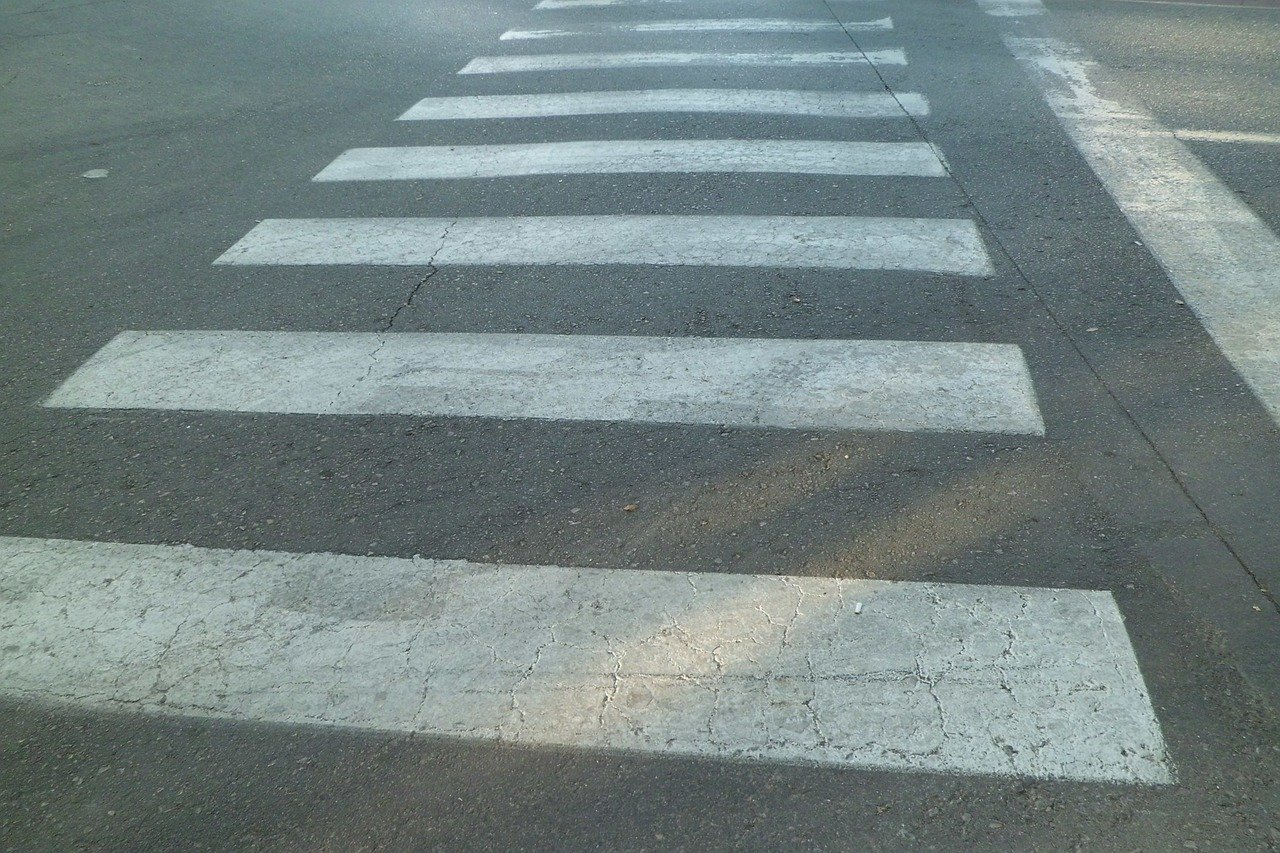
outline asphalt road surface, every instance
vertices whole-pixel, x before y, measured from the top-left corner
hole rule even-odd
[[[1273,3],[1086,0],[511,0],[207,2],[3,0],[0,25],[0,848],[25,849],[1280,849],[1280,7]]]

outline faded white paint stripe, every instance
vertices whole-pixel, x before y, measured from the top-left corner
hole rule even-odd
[[[885,92],[833,92],[782,90],[694,89],[646,90],[435,97],[423,99],[399,117],[401,121],[434,120],[457,120],[667,112],[686,113],[735,113],[809,115],[840,118],[884,118],[928,115],[928,100],[916,93],[898,93],[896,97]]]
[[[1280,134],[1256,133],[1250,132],[1179,129],[1172,132],[1175,138],[1184,140],[1247,144],[1266,144],[1273,145],[1280,144]]]
[[[590,8],[590,6],[645,6],[657,4],[683,3],[687,0],[542,0],[533,9],[575,9]],[[832,3],[883,3],[883,0],[828,0]],[[773,4],[775,0],[759,0],[763,3]]]
[[[679,3],[683,3],[687,0],[542,0],[533,7],[538,10],[559,9],[573,9],[577,8],[628,5],[645,5]],[[830,2],[860,2],[864,3],[883,2],[883,0],[830,0]],[[775,0],[761,0],[765,2],[772,4]]]
[[[1264,222],[1152,116],[1137,105],[1103,92],[1089,78],[1090,63],[1076,47],[1051,39],[1008,38],[1006,43],[1043,89],[1047,101],[1097,175],[1224,354],[1276,420],[1280,422],[1280,241]]]
[[[1047,11],[1040,0],[976,0],[979,7],[988,14],[999,17],[1022,17],[1040,15]]]
[[[803,33],[889,30],[893,28],[891,17],[875,20],[843,23],[831,20],[777,19],[703,19],[669,20],[604,24],[584,30],[510,30],[502,34],[499,40],[529,40],[614,33],[695,33],[718,32],[753,33]]]
[[[350,149],[314,177],[315,181],[353,181],[478,178],[509,176],[587,173],[730,172],[859,175],[944,176],[946,171],[935,152],[926,142],[893,143],[763,140],[624,140],[466,146],[445,146]]]
[[[479,564],[467,562],[0,537],[0,646],[0,692],[6,698],[130,712],[408,732],[464,739],[728,759],[900,770],[1155,784],[1172,782],[1163,739],[1118,608],[1108,592],[865,580]]]
[[[214,262],[221,264],[306,265],[325,264],[446,265],[591,265],[614,264],[793,267],[914,270],[986,276],[994,272],[975,225],[969,220],[894,218],[760,216],[670,216],[557,216],[443,219],[437,218],[270,219],[262,221]]]
[[[676,3],[683,3],[687,0],[541,0],[533,7],[538,10],[557,9],[566,9],[626,5],[646,5]]]
[[[791,53],[673,52],[632,52],[516,55],[476,57],[460,70],[459,74],[513,73],[589,69],[610,69],[679,66],[804,66],[827,65],[906,65],[905,55],[900,48],[867,52],[843,51]]]
[[[828,340],[724,339],[570,335],[188,331],[121,332],[47,399],[48,407],[154,409],[343,415],[382,414],[708,424],[806,429],[909,430],[1043,435],[1044,428],[1026,363],[1018,346],[1002,344]]]

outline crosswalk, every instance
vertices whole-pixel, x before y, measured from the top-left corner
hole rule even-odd
[[[1108,591],[799,577],[699,574],[673,566],[596,569],[0,537],[0,578],[14,614],[0,626],[2,691],[27,699],[256,721],[325,724],[556,746],[883,769],[1157,784],[1173,780],[1163,738],[1119,610]],[[1023,349],[1005,341],[722,338],[624,335],[136,329],[119,333],[44,399],[53,411],[124,409],[326,416],[395,415],[709,426],[724,428],[1045,436],[1046,426]],[[398,117],[403,122],[460,122],[476,131],[466,145],[349,148],[314,176],[321,184],[508,179],[558,175],[781,174],[946,184],[946,154],[922,140],[709,138],[540,141],[536,119],[690,113],[815,117],[899,125],[930,112],[924,93],[892,93],[857,76],[842,79],[849,90],[612,87],[618,71],[697,68],[810,69],[906,65],[902,48],[840,50],[506,53],[472,58],[456,74],[531,81],[511,91],[425,97]],[[996,271],[977,223],[939,208],[936,216],[717,214],[459,215],[263,218],[214,261],[220,267],[353,266],[474,267],[682,267],[879,271],[926,285],[946,275],[978,287]],[[610,34],[633,41],[720,33],[797,36],[858,30],[892,38],[891,17],[862,21],[703,17],[507,30],[499,44]],[[536,11],[589,16],[592,8],[653,3],[675,12],[681,0],[541,0]],[[512,119],[526,140],[492,145],[482,138],[485,123]],[[590,89],[562,90],[556,74],[588,71],[599,79]]]

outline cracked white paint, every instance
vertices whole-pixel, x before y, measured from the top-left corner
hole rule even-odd
[[[130,408],[324,414],[397,414],[706,424],[825,429],[960,431],[1042,435],[1044,426],[1021,349],[1010,344],[563,335],[194,331],[122,332],[63,383],[44,403],[51,407]]]
[[[6,698],[112,709],[281,723],[312,723],[517,743],[869,768],[1140,783],[1171,782],[1163,741],[1120,616],[1106,592],[810,578],[490,565],[463,562],[4,538],[0,540],[0,690]]]
[[[945,177],[943,163],[927,142],[843,142],[796,140],[711,140],[612,140],[493,145],[362,148],[347,150],[316,176],[315,181],[457,179],[560,174],[647,173],[671,172],[682,173],[730,172]]]
[[[905,55],[899,48],[873,51],[843,51],[788,53],[677,52],[634,52],[512,55],[475,57],[458,74],[481,74],[593,69],[680,66],[799,66],[822,65],[906,65]]]
[[[1048,38],[1006,38],[1007,45],[1043,90],[1044,96],[1079,150],[1223,353],[1276,421],[1280,420],[1280,238],[1244,203],[1148,112],[1090,80],[1094,64],[1072,45]]]
[[[626,264],[912,270],[982,276],[993,275],[993,268],[975,224],[968,220],[901,218],[796,216],[641,216],[546,216],[474,218],[353,218],[264,220],[214,262],[220,264],[297,265],[321,264],[447,265],[583,265]]]
[[[772,19],[704,19],[670,20],[603,24],[586,30],[509,30],[500,35],[500,40],[531,40],[617,33],[692,33],[715,32],[752,33],[799,33],[865,31],[884,31],[893,29],[891,17],[878,20],[842,22],[830,20]]]
[[[797,91],[790,90],[692,89],[645,90],[430,97],[422,100],[399,117],[400,121],[484,119],[669,112],[680,113],[725,113],[807,115],[840,118],[887,118],[928,115],[928,101],[918,93]]]

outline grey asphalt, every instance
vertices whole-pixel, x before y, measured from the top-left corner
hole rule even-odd
[[[1145,787],[792,767],[519,748],[333,730],[102,714],[8,703],[0,707],[0,845],[7,848],[558,849],[1277,849],[1280,816],[1280,610],[1280,434],[1192,316],[1000,41],[1000,23],[967,2],[895,1],[893,33],[858,35],[861,47],[905,46],[911,64],[881,71],[892,90],[924,93],[934,110],[918,122],[706,115],[641,115],[485,122],[395,123],[395,116],[426,95],[604,88],[596,72],[456,77],[473,55],[568,49],[496,41],[505,28],[695,14],[665,6],[531,13],[532,2],[44,2],[3,1],[0,15],[0,534],[566,565],[1081,587],[1113,591],[1123,613],[1178,775],[1174,786]],[[1024,347],[1048,428],[1046,438],[800,432],[627,424],[47,410],[37,404],[118,330],[163,328],[510,332],[1000,341]],[[998,270],[993,278],[794,269],[214,267],[211,262],[263,217],[669,213],[939,216],[977,219]],[[340,151],[357,146],[531,141],[537,140],[734,137],[905,140],[923,135],[945,154],[955,180],[754,175],[569,176],[419,183],[309,184]],[[1059,23],[1170,126],[1276,132],[1280,12],[1050,0]],[[685,85],[843,90],[881,84],[868,68],[709,69],[608,71],[616,88]],[[1271,225],[1279,227],[1280,148],[1193,146]],[[696,15],[875,18],[884,5],[787,0],[773,5],[698,4]],[[697,36],[699,49],[845,50],[844,35]],[[576,49],[624,49],[638,39],[612,35]],[[651,36],[644,48],[689,46],[689,37]]]

